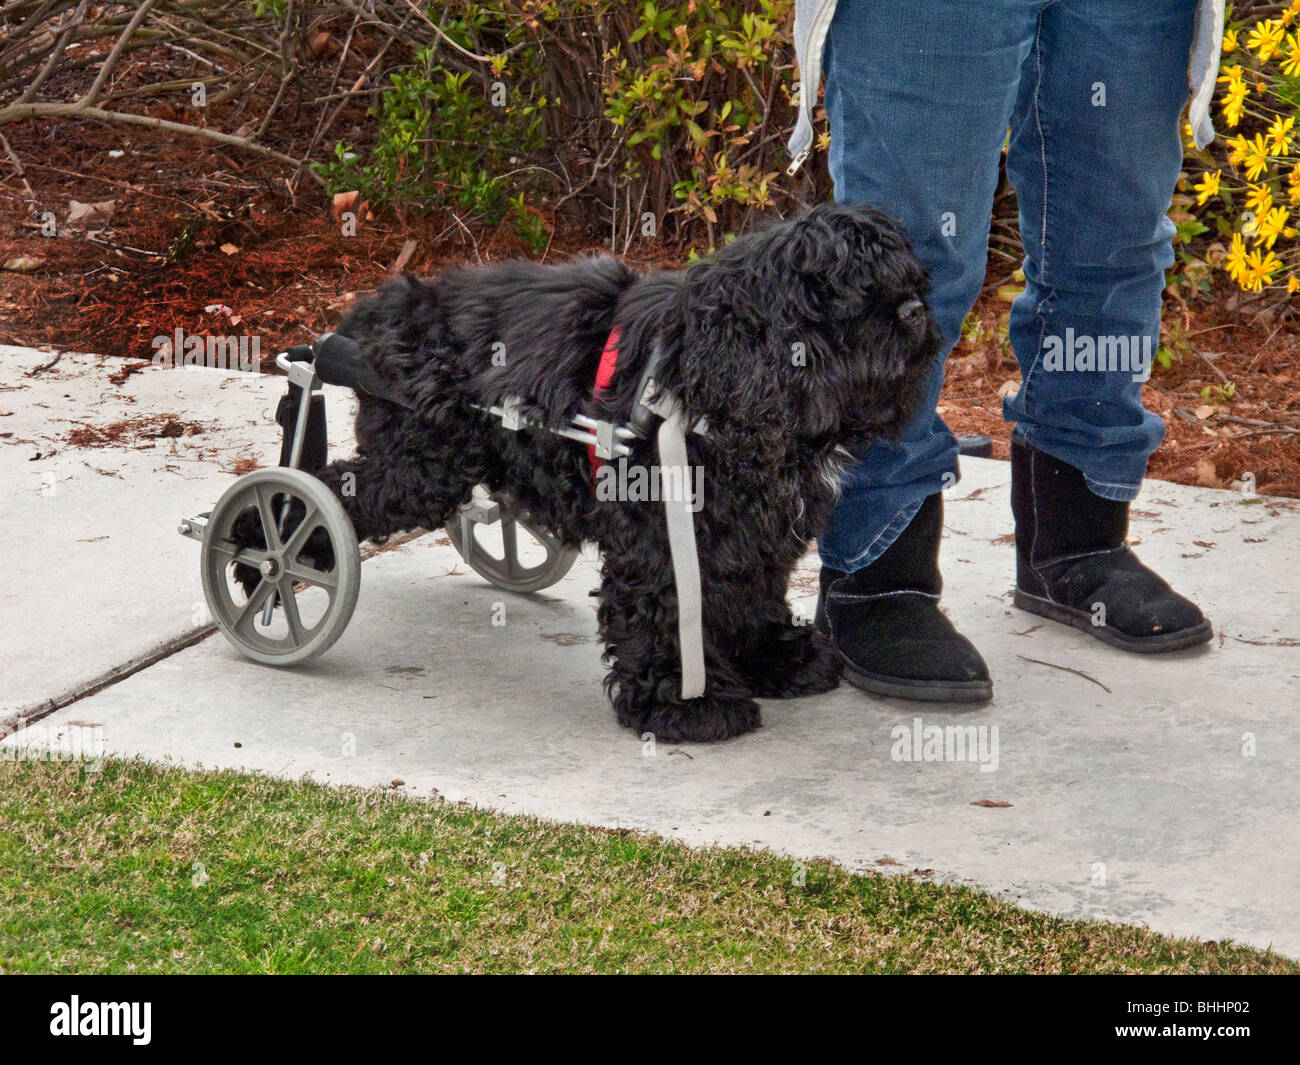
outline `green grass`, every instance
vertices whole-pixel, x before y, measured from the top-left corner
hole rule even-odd
[[[903,876],[853,876],[826,862],[808,862],[802,887],[791,859],[737,849],[698,850],[654,837],[496,815],[458,805],[225,772],[191,773],[111,760],[97,774],[74,762],[0,762],[0,972],[733,972],[1300,972],[1300,966],[1277,955],[1237,946],[1168,938],[1126,926],[1064,920],[1026,911],[976,891]]]

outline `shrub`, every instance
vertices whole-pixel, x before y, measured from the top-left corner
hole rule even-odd
[[[1207,154],[1201,157],[1199,179],[1176,198],[1174,219],[1187,239],[1208,228],[1189,215],[1193,206],[1227,244],[1212,244],[1203,265],[1222,268],[1244,291],[1259,292],[1273,286],[1291,293],[1300,289],[1297,235],[1292,216],[1300,204],[1300,155],[1297,151],[1296,119],[1300,109],[1300,0],[1295,0],[1271,16],[1237,19],[1229,6],[1216,116],[1227,159],[1220,163]]]
[[[339,143],[331,162],[317,165],[332,191],[357,189],[374,203],[421,209],[457,207],[494,222],[508,210],[533,246],[545,244],[538,213],[525,200],[548,197],[558,206],[586,206],[588,223],[608,233],[614,246],[653,236],[677,236],[699,223],[712,244],[716,227],[739,228],[745,211],[794,199],[776,180],[786,162],[785,139],[794,122],[791,29],[794,0],[696,0],[617,3],[606,0],[526,0],[488,4],[452,0],[442,6],[441,36],[430,33],[388,77],[385,90],[370,111],[376,138],[369,148]]]

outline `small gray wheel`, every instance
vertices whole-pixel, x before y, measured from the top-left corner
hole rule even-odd
[[[340,503],[321,480],[292,467],[268,467],[241,476],[221,497],[208,518],[201,547],[201,570],[204,595],[211,614],[224,635],[245,656],[261,663],[283,666],[299,664],[322,654],[339,638],[351,618],[359,591],[360,557],[355,531]],[[318,548],[321,536],[327,537],[334,561],[328,569],[317,568],[307,550],[309,537]],[[236,564],[247,565],[262,574],[259,582],[248,596],[232,575]],[[265,547],[239,547],[234,534],[235,522],[241,521],[241,540],[246,543],[250,532],[260,535]]]
[[[446,534],[465,562],[478,574],[495,586],[507,591],[526,593],[538,591],[554,584],[565,576],[578,556],[578,550],[565,545],[547,530],[532,521],[527,511],[487,495],[483,489],[477,487],[474,500],[464,505],[445,526]],[[498,525],[502,552],[498,556],[487,549],[474,533],[477,525]],[[523,545],[529,555],[545,554],[538,562],[521,556],[520,529],[536,543]]]

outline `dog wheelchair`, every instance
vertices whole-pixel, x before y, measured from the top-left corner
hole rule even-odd
[[[353,524],[333,491],[304,468],[305,455],[324,457],[326,450],[323,383],[343,386],[409,407],[364,361],[356,342],[328,332],[311,344],[299,344],[276,356],[275,363],[290,383],[275,416],[284,431],[279,465],[241,475],[208,513],[181,519],[178,532],[201,543],[201,580],[208,611],[222,633],[242,655],[266,665],[291,666],[311,660],[329,649],[345,631],[354,610],[360,586],[360,551]],[[571,569],[579,551],[563,544],[505,495],[491,496],[482,486],[443,527],[449,541],[469,567],[496,588],[517,593],[534,593],[558,582]],[[566,427],[545,427],[548,431],[593,448],[596,457],[606,460],[631,455],[630,441],[648,438],[661,411],[645,401],[635,407],[628,424],[615,424],[576,413]],[[507,397],[500,405],[480,408],[499,418],[504,429],[543,428],[521,413],[521,400]],[[255,514],[264,547],[240,546],[248,540],[236,536],[235,525]],[[325,536],[334,562],[329,570],[317,568],[304,548]],[[231,573],[239,563],[257,572],[261,577],[247,597]],[[652,358],[642,377],[639,395],[650,396],[657,359]],[[492,529],[502,549],[491,551],[477,535],[480,528]],[[521,530],[533,543],[522,543]]]

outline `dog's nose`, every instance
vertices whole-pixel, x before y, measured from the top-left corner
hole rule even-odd
[[[925,313],[925,304],[918,298],[912,297],[899,304],[896,311],[897,316],[904,324],[911,325],[918,323]]]

